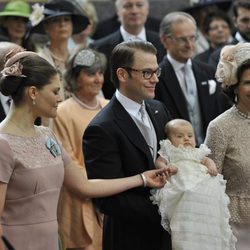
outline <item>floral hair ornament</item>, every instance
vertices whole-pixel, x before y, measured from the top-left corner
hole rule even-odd
[[[31,22],[32,26],[35,26],[41,22],[44,18],[44,6],[40,5],[37,3],[33,5],[32,4],[32,8],[33,10],[29,18],[30,22]]]
[[[250,43],[239,43],[236,45],[230,45],[224,46],[222,50],[221,49],[220,59],[217,68],[215,76],[218,82],[222,83],[222,88],[226,88],[233,85],[237,84],[238,81],[237,76],[237,70],[238,68],[245,60],[250,59]]]
[[[14,51],[12,49],[6,56],[6,58],[9,58],[6,63],[5,62],[4,68],[1,72],[2,75],[5,76],[11,76],[26,77],[26,76],[22,74],[23,65],[19,62],[20,59],[29,55],[37,55],[35,52],[23,51],[17,53],[13,55]],[[14,56],[11,56],[12,55]]]
[[[9,67],[5,67],[1,72],[2,75],[5,76],[13,76],[22,77],[26,77],[26,76],[22,74],[22,70],[23,68],[22,64],[18,61],[16,62],[10,66]]]
[[[76,56],[73,62],[73,68],[77,66],[85,66],[89,67],[93,65],[95,63],[96,59],[96,55],[90,50],[84,49],[86,50],[81,50]]]

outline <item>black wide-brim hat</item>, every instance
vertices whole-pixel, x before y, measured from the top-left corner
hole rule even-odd
[[[48,3],[44,4],[44,8],[43,13],[44,17],[43,18],[39,23],[34,26],[31,24],[31,33],[34,33],[45,34],[44,26],[44,22],[52,18],[63,16],[71,16],[72,20],[73,30],[73,34],[76,34],[81,32],[86,28],[89,23],[89,19],[81,13],[79,11],[71,2],[64,0],[53,0]]]
[[[222,10],[227,11],[230,9],[232,2],[232,0],[198,0],[197,2],[193,1],[189,1],[192,2],[189,6],[181,10],[189,13],[197,11],[201,8],[202,8],[206,7],[210,5],[214,5],[214,4],[218,6],[218,8]]]

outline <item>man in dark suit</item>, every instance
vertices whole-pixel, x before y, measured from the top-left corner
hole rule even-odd
[[[234,38],[230,44],[236,45],[239,42],[250,42],[250,1],[248,0],[235,0],[233,3],[233,19],[236,30],[236,32],[234,36]],[[219,61],[221,49],[223,48],[220,48],[218,49],[212,53],[209,59],[209,64],[215,68],[216,70]]]
[[[120,25],[120,22],[118,18],[117,14],[116,14],[110,18],[103,21],[97,24],[97,28],[96,28],[95,32],[92,37],[94,39],[99,39],[104,37],[114,32],[119,29]],[[159,32],[159,30],[160,20],[150,16],[148,16],[148,17],[145,24],[145,28],[152,31]]]
[[[121,42],[126,41],[132,39],[137,39],[150,42],[156,47],[157,51],[157,58],[160,62],[164,54],[164,48],[160,41],[157,33],[149,30],[146,30],[144,26],[148,16],[149,12],[149,5],[148,0],[116,0],[116,5],[117,13],[121,22],[121,25],[119,29],[113,33],[101,39],[94,42],[91,46],[92,47],[105,54],[109,62],[110,55],[114,47]],[[104,76],[103,95],[108,99],[110,99],[115,91],[115,88],[112,84],[110,80],[110,73],[109,69],[107,69]]]
[[[112,33],[119,29],[120,25],[120,22],[117,13],[116,14],[109,18],[104,20],[104,21],[98,23],[94,33],[92,37],[94,40],[99,39]],[[147,30],[151,30],[156,32],[158,33],[159,31],[160,19],[155,18],[150,16],[149,15],[146,21],[145,26],[145,27]],[[111,2],[114,6],[115,9],[115,4],[116,0],[112,0]]]
[[[164,139],[164,124],[170,120],[170,116],[164,105],[160,101],[153,100],[155,87],[160,73],[156,57],[156,49],[151,43],[142,41],[128,41],[119,44],[115,47],[111,55],[111,73],[112,79],[117,89],[114,95],[107,106],[99,112],[97,116],[93,119],[85,131],[83,138],[83,146],[86,169],[90,179],[95,178],[119,178],[139,173],[147,169],[155,169],[154,162],[157,153],[159,140]],[[136,188],[110,197],[97,199],[94,202],[100,210],[105,216],[103,230],[103,250],[171,250],[171,240],[169,235],[163,228],[160,222],[160,218],[157,207],[153,205],[149,198],[151,191],[147,188]],[[141,107],[147,107],[142,120],[141,119]]]
[[[182,118],[190,121],[194,127],[197,141],[197,145],[203,143],[208,123],[218,115],[225,109],[222,103],[220,92],[220,87],[214,78],[215,71],[208,64],[198,63],[191,59],[193,56],[195,51],[196,33],[197,30],[196,23],[192,16],[184,12],[172,12],[164,17],[160,26],[160,34],[161,40],[168,53],[160,64],[162,70],[162,74],[159,79],[159,82],[156,88],[156,98],[164,103],[169,110],[173,118]]]

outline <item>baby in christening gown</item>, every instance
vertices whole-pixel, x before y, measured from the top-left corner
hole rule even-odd
[[[156,167],[161,167],[167,164],[174,165],[179,168],[177,174],[172,176],[162,189],[152,190],[151,200],[158,205],[162,226],[171,234],[173,250],[230,250],[235,249],[235,243],[236,239],[233,235],[229,223],[230,214],[228,209],[229,199],[225,192],[226,181],[224,180],[222,175],[218,174],[215,164],[210,158],[206,157],[211,151],[206,146],[202,144],[199,148],[195,148],[195,138],[192,126],[188,121],[180,119],[175,119],[166,124],[165,130],[166,134],[169,139],[163,140],[160,143],[159,157],[156,161]]]

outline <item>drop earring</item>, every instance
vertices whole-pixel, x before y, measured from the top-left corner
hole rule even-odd
[[[32,99],[33,106],[34,105],[36,105],[35,99]]]
[[[235,98],[234,99],[235,103],[238,103],[238,96],[239,95],[235,94]]]

